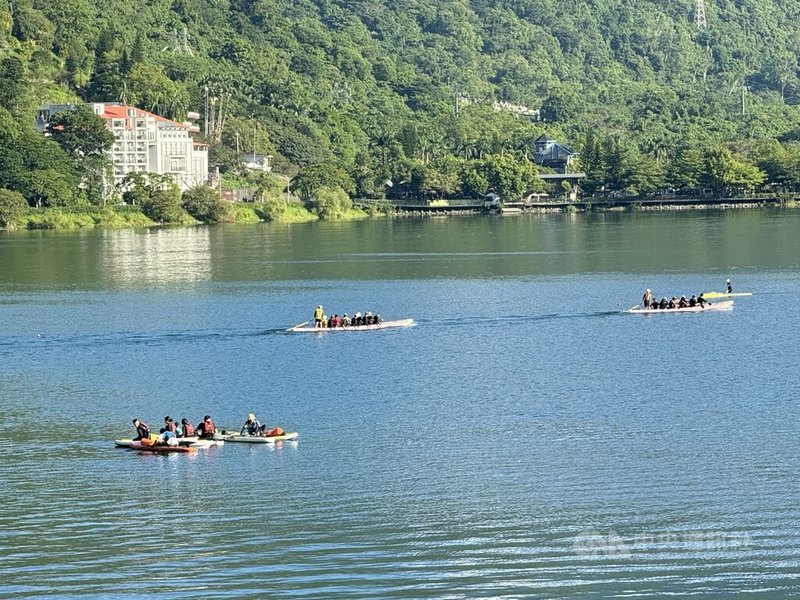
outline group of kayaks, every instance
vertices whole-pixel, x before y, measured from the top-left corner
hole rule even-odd
[[[211,446],[220,446],[227,442],[265,444],[275,444],[280,442],[297,440],[299,434],[295,432],[286,432],[280,435],[268,436],[256,436],[242,435],[238,433],[224,433],[216,433],[213,439],[208,439],[193,437],[178,438],[178,446],[155,444],[155,436],[144,440],[122,439],[117,439],[114,443],[117,448],[126,448],[142,452],[163,454],[172,453],[194,453],[200,448],[207,448]]]

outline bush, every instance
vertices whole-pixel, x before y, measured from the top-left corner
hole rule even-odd
[[[325,186],[318,189],[315,194],[315,197],[311,203],[312,209],[321,219],[333,219],[341,217],[347,214],[352,208],[352,202],[346,192],[342,189],[337,187],[333,188]]]
[[[206,223],[226,223],[235,221],[235,214],[230,203],[222,198],[216,190],[206,185],[198,185],[184,192],[182,206],[190,215],[199,221]]]
[[[145,215],[154,221],[162,223],[166,223],[183,224],[191,222],[191,217],[181,208],[180,190],[176,187],[172,189],[165,189],[155,190],[147,199],[143,200],[141,205],[142,211]]]
[[[20,193],[5,189],[0,189],[0,226],[6,227],[13,219],[18,217],[28,210],[28,204],[24,197]]]

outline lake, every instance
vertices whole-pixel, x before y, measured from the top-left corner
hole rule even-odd
[[[536,598],[755,593],[761,597],[800,593],[800,460],[797,446],[800,267],[800,213],[791,210],[570,214],[378,220],[360,222],[56,232],[0,232],[0,390],[4,424],[0,431],[0,598]],[[114,448],[113,439],[132,436],[134,416],[158,428],[166,415],[198,422],[209,413],[219,425],[237,431],[251,411],[263,422],[299,432],[298,442],[279,445],[227,444],[188,455],[152,456]],[[722,290],[726,277],[753,297],[736,298],[733,311],[697,314],[626,315],[648,287],[658,297]],[[414,317],[413,328],[363,333],[287,334],[285,328],[310,319],[317,303],[331,313],[380,312],[384,319]]]

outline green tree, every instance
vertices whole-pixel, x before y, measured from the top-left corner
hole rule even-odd
[[[12,220],[22,214],[29,208],[24,196],[18,192],[5,189],[0,189],[0,226],[6,227]]]
[[[315,190],[311,205],[313,211],[322,219],[334,219],[345,215],[352,207],[352,202],[346,192],[342,188],[324,186]]]
[[[114,142],[114,136],[107,128],[103,119],[96,115],[87,105],[78,105],[72,110],[64,110],[53,115],[48,123],[48,129],[53,139],[57,142],[70,154],[79,158],[94,155],[103,155],[111,148]]]
[[[188,190],[183,193],[182,202],[182,206],[191,216],[199,221],[206,223],[220,223],[233,222],[234,218],[234,213],[230,202],[224,200],[216,190],[206,185],[199,185]]]

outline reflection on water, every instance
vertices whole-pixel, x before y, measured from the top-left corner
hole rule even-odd
[[[100,267],[107,280],[114,285],[167,285],[210,280],[212,271],[211,256],[210,227],[157,228],[142,230],[106,230],[101,233]]]
[[[791,211],[694,215],[576,215],[504,219],[462,219],[94,232],[0,234],[0,598],[342,598],[553,598],[688,595],[782,597],[800,593],[800,460],[797,448],[800,285],[800,218]],[[221,427],[237,430],[251,411],[263,422],[299,431],[297,443],[268,446],[232,443],[186,455],[151,456],[113,448],[112,439],[130,436],[134,415],[157,427],[165,415],[197,421],[209,413]],[[719,289],[727,276],[754,296],[736,300],[733,311],[648,317],[623,313],[648,288],[666,293]],[[416,319],[417,327],[354,335],[291,335],[284,328],[309,318],[317,303]]]

